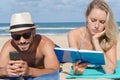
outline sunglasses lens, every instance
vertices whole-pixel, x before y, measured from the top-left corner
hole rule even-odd
[[[12,35],[12,38],[15,40],[20,40],[21,36],[22,35]]]
[[[22,35],[24,37],[22,38],[29,39],[31,36],[31,32],[27,33],[26,33]]]
[[[31,32],[27,32],[29,33],[25,33],[21,35],[14,35],[16,34],[12,35],[12,38],[15,40],[20,40],[21,36],[25,39],[29,39],[31,36]]]

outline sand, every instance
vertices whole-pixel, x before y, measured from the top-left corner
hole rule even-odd
[[[56,44],[63,48],[68,48],[67,35],[68,34],[61,34],[59,35],[44,35],[47,36],[49,38]],[[0,49],[1,49],[3,45],[7,40],[11,38],[10,36],[0,36]],[[63,70],[67,72],[69,72],[70,68],[72,64],[70,63],[67,63],[63,64]],[[120,51],[119,53],[120,45],[120,41],[119,43],[120,39],[120,34],[118,38],[117,51],[117,59],[120,59]],[[65,77],[69,74],[61,73],[60,74],[60,80],[66,80],[66,78]],[[76,79],[79,80],[94,80],[92,79]],[[102,79],[96,79],[99,80],[104,80]],[[103,79],[106,80],[108,79]],[[72,78],[72,80],[73,80],[73,79]]]

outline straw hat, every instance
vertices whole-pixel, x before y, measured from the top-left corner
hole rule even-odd
[[[32,18],[29,12],[23,12],[21,13],[17,13],[13,14],[11,18],[10,27],[9,31],[11,32],[15,32],[29,29],[33,28],[37,28],[36,27],[33,23]]]

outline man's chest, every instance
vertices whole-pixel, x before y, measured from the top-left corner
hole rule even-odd
[[[43,59],[44,59],[42,55],[36,55],[35,53],[33,54],[20,54],[20,56],[22,60],[27,62],[28,66],[33,67],[39,66],[39,65],[43,64]]]

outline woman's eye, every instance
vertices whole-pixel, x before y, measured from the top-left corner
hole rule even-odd
[[[99,22],[102,24],[106,23],[105,22],[105,20],[100,20]]]
[[[91,19],[91,22],[96,22],[98,20],[94,19]]]

